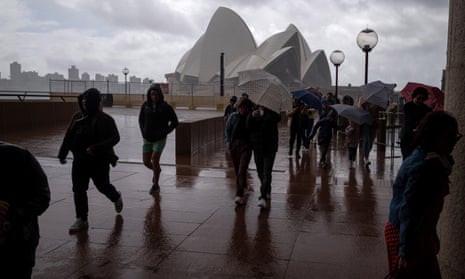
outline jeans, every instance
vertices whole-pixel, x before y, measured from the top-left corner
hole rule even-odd
[[[260,190],[261,198],[267,199],[271,196],[271,192],[272,172],[276,154],[275,152],[264,152],[262,148],[258,147],[254,149],[254,158],[258,175],[260,180],[261,184]]]

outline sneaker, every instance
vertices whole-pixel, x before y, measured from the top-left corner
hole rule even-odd
[[[80,218],[78,218],[75,222],[69,229],[69,233],[72,234],[76,233],[80,231],[87,230],[88,228],[88,222],[87,220],[83,220]]]
[[[267,207],[267,203],[265,199],[263,198],[259,198],[257,205],[257,206],[261,208],[265,208]]]
[[[160,192],[160,189],[159,185],[155,184],[153,184],[150,190],[150,194],[152,195],[156,194]]]
[[[123,204],[121,192],[117,192],[121,195],[120,196],[118,200],[114,202],[115,210],[118,214],[119,213],[121,212],[123,208]]]
[[[236,205],[237,206],[243,205],[244,204],[244,200],[243,197],[237,196],[236,195],[234,202]]]
[[[365,167],[368,171],[370,168],[371,162],[370,161],[366,161],[365,163]]]

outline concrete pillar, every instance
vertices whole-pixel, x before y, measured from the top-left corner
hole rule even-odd
[[[441,249],[439,257],[443,278],[453,279],[454,278],[465,278],[465,178],[465,139],[461,139],[454,151],[455,165],[451,176],[450,193],[446,198],[444,210],[442,213],[439,228],[441,244]],[[465,133],[465,33],[465,0],[449,0],[449,23],[446,72],[445,101],[445,109],[457,117],[459,124],[459,129],[461,133]]]

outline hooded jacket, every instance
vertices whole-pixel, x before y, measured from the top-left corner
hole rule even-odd
[[[84,159],[104,160],[114,166],[118,158],[115,154],[113,148],[120,140],[119,133],[114,119],[109,115],[103,112],[100,108],[100,92],[93,88],[86,91],[78,97],[78,101],[81,111],[74,114],[59,151],[58,157],[61,161],[65,159],[69,151],[71,151],[75,160]],[[91,148],[92,156],[86,152],[87,148]],[[86,109],[82,104],[84,97],[86,100]]]
[[[164,101],[164,97],[159,85],[152,85],[147,91],[146,97],[147,97],[146,101],[142,104],[139,115],[139,125],[142,136],[148,141],[153,142],[163,139],[176,128],[179,122],[176,113],[170,105]],[[160,94],[160,98],[157,103],[153,103],[150,94],[151,90],[156,90]]]
[[[30,241],[33,246],[38,245],[39,233],[38,216],[42,214],[49,206],[50,200],[50,191],[47,178],[42,168],[37,160],[30,152],[23,148],[9,143],[0,142],[0,174],[2,181],[0,188],[0,199],[9,203],[9,209],[6,218],[11,225],[8,231],[0,227],[0,251],[4,242],[22,246],[19,242]]]

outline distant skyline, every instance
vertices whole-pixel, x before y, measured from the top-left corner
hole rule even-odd
[[[57,72],[49,73],[41,73],[33,69],[27,71],[23,71],[22,64],[17,62],[18,61],[14,61],[9,64],[10,69],[6,75],[1,72],[0,78],[6,80],[14,80],[16,74],[16,78],[26,75],[26,76],[31,77],[35,74],[40,78],[64,79],[73,80],[93,80],[100,81],[108,79],[108,80],[116,82],[124,82],[124,76],[122,81],[120,80],[118,75],[114,73],[95,73],[94,77],[85,71],[81,71],[76,65],[71,65],[67,70],[67,74]],[[128,73],[127,78],[128,82],[150,82],[151,79],[147,77],[144,78]],[[19,69],[13,74],[11,69],[13,64],[16,64]],[[15,66],[12,67],[15,68]]]
[[[24,72],[34,70],[41,74],[58,72],[65,73],[70,65],[76,65],[93,77],[97,73],[113,73],[123,80],[122,68],[128,67],[131,75],[147,77],[156,81],[165,81],[165,74],[173,72],[181,58],[204,33],[211,18],[218,6],[225,6],[235,11],[249,27],[258,45],[271,35],[285,30],[290,24],[294,24],[306,39],[312,51],[323,49],[328,58],[332,51],[338,49],[344,52],[346,59],[339,68],[339,85],[362,85],[364,78],[364,55],[356,44],[356,35],[367,27],[375,30],[379,37],[378,45],[369,53],[369,81],[381,80],[387,83],[396,83],[399,91],[409,80],[441,87],[442,70],[446,67],[446,55],[448,24],[448,0],[376,0],[366,1],[336,0],[332,1],[316,0],[301,1],[290,0],[285,3],[277,0],[207,0],[203,1],[181,0],[141,0],[137,1],[109,0],[94,1],[88,0],[70,0],[66,1],[52,0],[8,0],[0,2],[0,70],[3,78],[7,77],[9,63],[16,61],[23,65]],[[335,73],[334,66],[330,64],[333,86]]]

